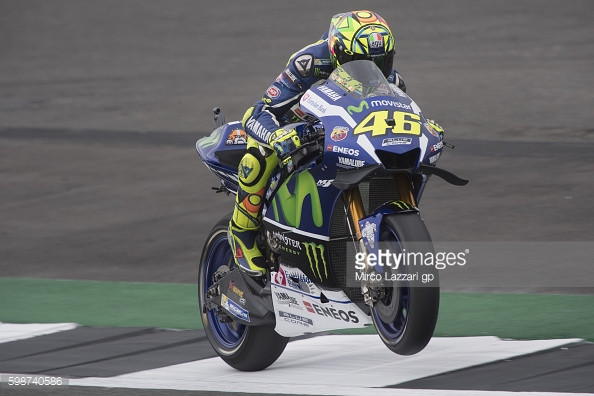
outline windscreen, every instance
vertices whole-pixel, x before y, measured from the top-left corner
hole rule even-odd
[[[388,82],[379,68],[372,62],[368,60],[358,60],[349,62],[336,68],[329,77],[328,80],[332,81],[351,96],[359,100],[371,97],[380,96],[396,96],[390,87]]]

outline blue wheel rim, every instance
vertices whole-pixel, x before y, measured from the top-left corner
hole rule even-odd
[[[409,287],[400,287],[399,290],[400,295],[399,298],[398,314],[392,323],[385,323],[380,317],[375,308],[372,310],[374,317],[377,330],[387,338],[395,341],[400,338],[406,326],[408,316],[408,312],[410,293]],[[399,245],[401,245],[396,235],[392,229],[387,228],[382,234],[381,240],[395,242]],[[402,251],[402,246],[400,246],[400,250]],[[389,290],[391,295],[391,287]]]
[[[200,291],[205,294],[209,287],[214,285],[213,276],[219,267],[233,263],[232,254],[226,235],[224,233],[210,244],[208,253],[205,262],[202,264],[206,266],[205,270],[204,284]],[[235,322],[227,323],[220,322],[215,309],[210,309],[206,314],[213,334],[217,339],[221,346],[227,349],[232,349],[240,345],[245,336],[247,328],[246,326]],[[207,298],[203,295],[204,301]]]

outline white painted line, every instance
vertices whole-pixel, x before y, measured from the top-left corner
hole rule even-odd
[[[217,358],[208,359],[108,378],[71,379],[70,385],[154,389],[196,390],[278,394],[347,395],[477,395],[511,395],[518,396],[518,392],[479,392],[378,389],[384,387],[464,368],[553,348],[582,340],[578,339],[520,341],[506,341],[491,337],[434,338],[423,352],[407,357],[397,355],[388,350],[376,335],[332,335],[291,342],[279,360],[265,371],[248,373],[236,371]],[[526,393],[530,395],[561,395],[558,393]]]
[[[13,324],[0,322],[0,343],[16,341],[54,333],[64,331],[71,330],[77,327],[78,325],[74,323],[35,324]]]

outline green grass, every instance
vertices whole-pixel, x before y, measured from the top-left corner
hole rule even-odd
[[[203,328],[199,316],[196,285],[116,282],[25,279],[0,278],[0,321],[10,323],[48,323],[71,322],[91,326],[151,327],[189,329]]]
[[[586,295],[504,294],[478,293],[442,293],[442,300],[436,335],[447,336],[495,335],[501,338],[526,339],[581,338],[594,342],[594,296]]]
[[[123,326],[192,329],[202,328],[197,301],[197,289],[196,285],[56,280],[0,278],[0,321],[10,323],[48,323],[71,322],[89,326]],[[439,319],[435,336],[470,336],[493,335],[503,338],[522,339],[578,338],[594,341],[594,296],[574,295],[510,294],[477,293],[442,293]],[[371,328],[343,331],[350,333],[374,333],[375,329]]]

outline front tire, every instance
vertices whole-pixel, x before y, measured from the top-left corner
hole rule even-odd
[[[213,275],[221,266],[235,267],[231,248],[228,242],[228,226],[232,214],[228,214],[215,225],[208,237],[200,259],[198,281],[198,293],[202,322],[209,341],[216,353],[230,366],[241,371],[257,371],[265,369],[277,360],[284,350],[289,339],[281,336],[274,331],[274,325],[262,326],[246,326],[235,322],[225,323],[220,321],[215,308],[205,312],[203,308],[206,301],[206,291],[214,284]]]
[[[386,346],[395,353],[402,355],[413,355],[424,349],[433,335],[438,316],[440,292],[439,288],[438,273],[434,266],[427,267],[423,266],[421,272],[433,275],[432,286],[412,286],[405,282],[392,282],[384,288],[384,297],[374,303],[371,315],[378,334]],[[414,252],[420,245],[425,253],[433,251],[430,235],[423,221],[417,212],[386,215],[382,222],[380,233],[380,241],[384,244],[389,244],[390,252]],[[419,268],[409,267],[404,271],[419,270]]]

